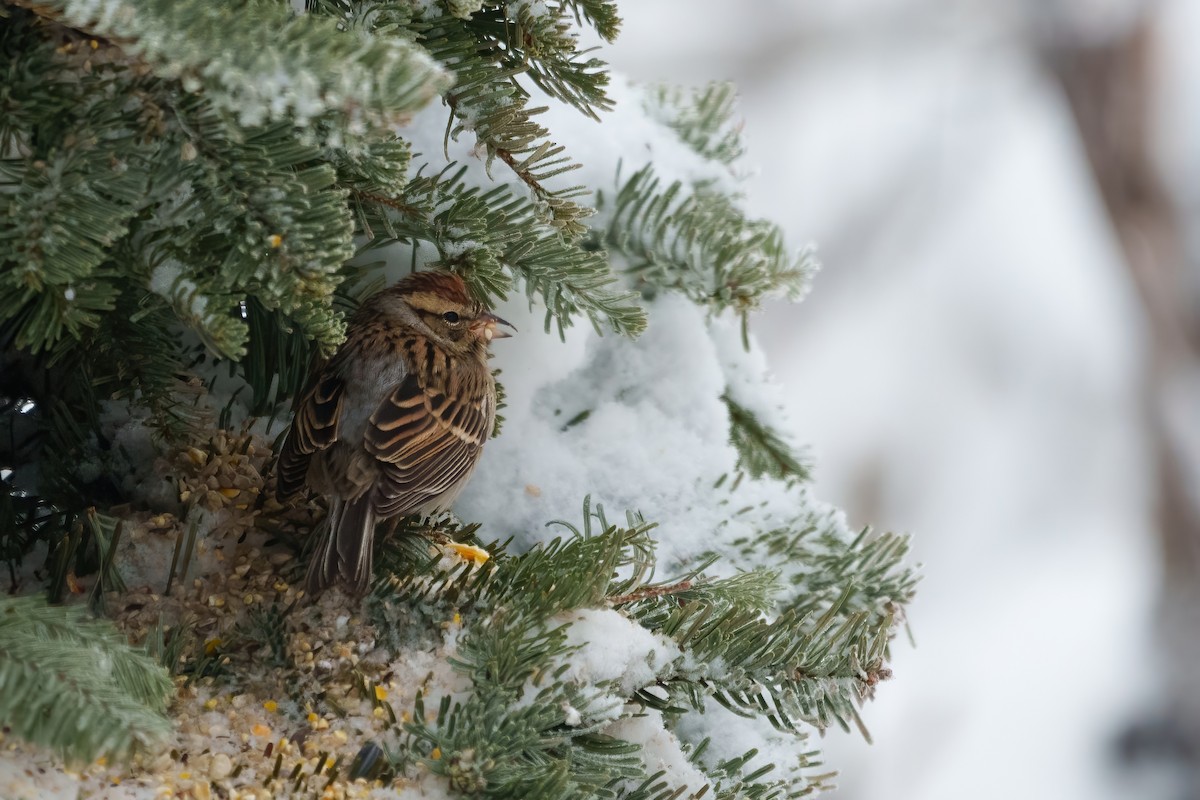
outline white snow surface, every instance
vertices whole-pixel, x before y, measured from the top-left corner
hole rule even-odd
[[[43,766],[39,772],[39,765],[30,764],[24,757],[14,758],[0,751],[0,789],[5,800],[76,800],[78,793],[76,782],[70,775],[52,770],[47,771]]]

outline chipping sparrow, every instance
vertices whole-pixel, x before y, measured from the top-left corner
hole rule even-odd
[[[306,486],[330,498],[329,514],[308,569],[307,590],[313,595],[342,578],[356,594],[366,590],[371,577],[373,536],[376,522],[397,515],[426,514],[449,507],[470,478],[492,429],[496,408],[495,384],[487,365],[488,342],[512,335],[495,326],[509,324],[473,301],[460,277],[446,272],[417,272],[366,300],[351,318],[346,339],[334,355],[315,369],[295,409],[292,425],[279,457],[277,495],[282,501]]]

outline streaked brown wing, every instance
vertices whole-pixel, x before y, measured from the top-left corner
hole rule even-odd
[[[485,406],[486,386],[467,384],[449,393],[462,398],[462,402],[454,402],[448,394],[424,389],[415,374],[405,379],[379,406],[371,417],[365,436],[365,449],[381,461],[381,478],[376,487],[375,511],[381,516],[413,512],[454,486],[474,465],[490,430],[489,411]]]
[[[302,397],[296,409],[292,425],[281,451],[277,468],[277,498],[283,500],[293,495],[304,486],[310,458],[313,453],[327,448],[337,440],[340,423],[344,384],[340,378],[327,370],[318,374],[312,386]]]

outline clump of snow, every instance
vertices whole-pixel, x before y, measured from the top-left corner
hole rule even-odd
[[[578,609],[561,615],[559,621],[569,622],[566,632],[567,644],[578,648],[568,659],[568,668],[562,677],[585,684],[615,682],[624,698],[652,683],[673,661],[680,657],[680,650],[673,641],[647,630],[613,609]]]
[[[443,257],[447,259],[453,259],[463,255],[478,247],[480,243],[467,239],[455,241],[447,241],[443,243],[441,247]]]
[[[420,19],[431,20],[444,15],[445,11],[445,4],[440,0],[413,0],[412,4],[415,18]]]
[[[411,699],[414,689],[420,688],[428,695],[436,698],[450,697],[456,700],[465,701],[471,692],[472,685],[470,679],[460,671],[454,669],[449,660],[457,654],[462,632],[461,624],[448,624],[441,641],[431,648],[412,648],[389,661],[387,673],[397,677],[393,680],[400,689],[399,702],[393,704],[402,708],[404,699]]]
[[[560,536],[559,529],[544,526],[549,519],[575,520],[585,495],[604,506],[614,520],[628,510],[639,511],[658,526],[653,532],[663,570],[671,571],[711,550],[730,557],[716,569],[731,570],[739,556],[730,542],[802,518],[820,517],[835,528],[844,530],[844,521],[803,489],[789,489],[780,483],[751,481],[714,488],[721,477],[733,474],[739,455],[729,442],[729,415],[720,395],[731,385],[743,387],[738,398],[749,395],[749,387],[766,384],[753,358],[730,369],[733,326],[707,321],[705,313],[681,297],[667,295],[649,305],[649,328],[638,341],[578,329],[570,340],[568,370],[541,355],[562,350],[555,337],[536,328],[537,313],[506,307],[502,313],[517,321],[521,334],[494,347],[508,397],[503,434],[487,445],[476,477],[460,497],[455,510],[463,518],[484,522],[484,538],[514,538],[519,549]],[[769,402],[763,411],[776,411]]]
[[[199,287],[190,279],[183,277],[186,267],[175,259],[167,259],[153,268],[147,285],[149,289],[165,299],[177,308],[181,313],[199,317],[203,316],[207,308],[208,298],[199,291]]]
[[[452,16],[462,19],[468,19],[482,8],[482,0],[446,0],[448,10]]]
[[[709,330],[724,377],[728,394],[738,404],[775,429],[786,432],[791,429],[792,423],[788,416],[786,399],[783,388],[772,376],[765,352],[759,346],[745,347],[742,338],[739,321],[726,316],[713,321]]]
[[[509,6],[509,19],[519,19],[520,13],[525,12],[536,18],[544,18],[550,16],[552,12],[546,4],[545,0],[517,0]]]
[[[52,769],[48,771],[39,764],[31,763],[26,753],[0,749],[0,785],[3,789],[3,796],[12,800],[76,800],[78,796],[77,780],[67,773]]]
[[[648,708],[642,715],[622,719],[606,727],[604,732],[611,736],[642,745],[641,757],[645,765],[647,774],[653,774],[660,771],[664,773],[662,779],[675,787],[687,787],[690,796],[694,796],[703,787],[709,784],[709,779],[688,758],[676,736],[666,728],[660,712]]]
[[[749,718],[730,711],[710,697],[706,701],[703,710],[690,710],[680,716],[674,728],[678,738],[694,747],[707,738],[708,744],[698,760],[705,768],[713,768],[724,762],[744,756],[750,749],[757,749],[757,755],[746,764],[745,772],[749,773],[767,764],[773,764],[774,768],[763,780],[779,780],[798,776],[802,768],[819,765],[805,763],[800,753],[803,739],[778,731],[762,718]]]

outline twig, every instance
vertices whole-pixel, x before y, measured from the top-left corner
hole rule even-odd
[[[387,206],[393,209],[412,217],[416,217],[420,216],[420,212],[414,207],[399,200],[378,194],[355,189],[351,190],[357,197]]]
[[[492,152],[509,166],[521,181],[525,183],[536,193],[538,197],[544,199],[552,196],[533,176],[531,171],[520,167],[516,157],[512,152],[495,144],[491,144]],[[458,105],[457,98],[448,91],[444,97],[454,116],[458,116]]]
[[[693,585],[689,579],[671,585],[649,586],[627,594],[608,598],[608,602],[613,605],[621,605],[653,598],[677,594],[691,589]]]
[[[519,166],[515,157],[510,151],[499,147],[494,147],[496,155],[510,167],[519,178],[533,189],[539,196],[544,198],[549,196],[549,192],[533,177],[531,171],[524,169]]]

